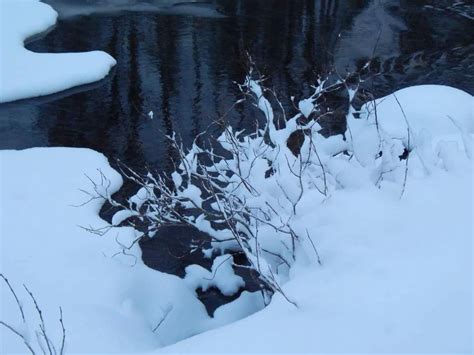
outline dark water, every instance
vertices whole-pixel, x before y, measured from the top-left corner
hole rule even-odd
[[[242,80],[246,68],[245,51],[250,52],[283,100],[292,95],[298,97],[306,93],[318,74],[335,67],[340,71],[353,68],[374,55],[381,75],[377,76],[375,90],[379,96],[405,86],[421,83],[449,84],[474,94],[473,67],[472,21],[454,12],[429,9],[422,6],[440,2],[427,1],[301,0],[218,0],[208,3],[175,5],[179,1],[141,0],[48,0],[60,11],[61,17],[56,27],[43,37],[28,44],[29,49],[40,52],[67,52],[94,50],[105,50],[118,60],[118,65],[104,81],[52,96],[0,105],[0,149],[19,149],[38,146],[89,147],[105,154],[112,159],[119,158],[131,166],[139,169],[146,165],[159,170],[167,170],[170,165],[170,149],[162,136],[176,130],[187,143],[217,118],[225,113],[239,95],[233,81]],[[252,128],[257,114],[251,107],[238,107],[228,117],[237,128]],[[146,115],[150,111],[155,112],[153,121]]]

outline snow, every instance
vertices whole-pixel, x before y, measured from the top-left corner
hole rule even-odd
[[[190,285],[192,289],[196,289],[201,288],[203,292],[210,288],[215,287],[219,289],[223,295],[231,296],[238,292],[241,287],[245,286],[244,280],[239,276],[234,274],[232,267],[233,260],[231,255],[221,255],[214,260],[211,272],[198,265],[191,265],[186,268],[186,274],[185,281]]]
[[[94,82],[103,79],[117,62],[107,53],[97,51],[78,53],[34,53],[24,48],[24,42],[30,37],[46,31],[56,23],[57,13],[48,5],[35,0],[0,0],[0,50],[2,54],[0,58],[0,102],[5,102],[51,94],[77,86]]]
[[[451,178],[447,173],[436,178],[417,182],[402,203],[365,191],[358,191],[333,197],[325,207],[310,214],[322,227],[316,228],[318,248],[323,260],[323,267],[294,271],[295,277],[284,286],[286,292],[300,307],[296,309],[277,296],[266,309],[238,322],[184,341],[162,350],[175,353],[194,352],[225,352],[231,343],[234,352],[268,353],[279,352],[406,353],[471,353],[472,329],[471,321],[472,313],[472,195],[465,191],[470,189],[472,175]],[[439,186],[453,186],[440,191]]]
[[[300,101],[299,104],[299,109],[302,114],[307,118],[309,117],[314,110],[314,104],[312,99],[311,98],[309,99],[305,99]]]
[[[308,228],[321,259],[321,266],[312,252],[299,254],[282,287],[286,295],[298,305],[297,309],[277,293],[265,309],[260,293],[243,292],[239,299],[216,310],[212,320],[195,296],[195,287],[217,287],[227,294],[234,294],[243,281],[232,272],[228,254],[217,257],[210,272],[195,265],[187,268],[185,280],[149,269],[141,262],[138,244],[129,247],[137,236],[131,228],[114,228],[105,236],[94,235],[78,226],[108,226],[97,215],[103,201],[96,200],[79,207],[88,198],[79,189],[90,190],[91,184],[86,175],[96,181],[101,179],[98,169],[111,181],[110,192],[117,191],[122,180],[101,154],[85,149],[49,148],[0,152],[1,254],[0,272],[9,278],[24,305],[29,326],[23,325],[13,297],[0,279],[1,305],[0,319],[33,336],[37,325],[33,307],[22,287],[26,285],[33,291],[45,315],[48,331],[54,339],[60,339],[58,306],[62,306],[67,334],[67,352],[98,353],[121,352],[139,353],[172,352],[224,353],[229,352],[269,353],[279,352],[348,353],[472,353],[472,342],[473,166],[471,158],[473,139],[473,97],[456,89],[434,86],[421,86],[402,90],[378,100],[377,116],[369,103],[360,120],[350,119],[346,142],[340,136],[319,141],[321,158],[341,185],[322,200],[316,189],[306,190],[298,207],[294,228],[300,236]],[[404,143],[411,148],[404,194],[400,194],[399,178],[404,171],[384,172],[384,183],[374,184],[373,156],[381,148],[388,163],[403,151]],[[25,350],[22,343],[2,327],[0,331],[2,353]],[[361,166],[344,156],[329,160],[330,153],[351,145]],[[143,188],[130,203],[140,205],[147,194]],[[266,243],[274,234],[261,230],[260,243]],[[381,139],[376,145],[372,140],[377,123]],[[124,212],[115,216],[114,224],[121,223],[127,216]],[[262,99],[257,103],[269,115],[267,103]],[[198,199],[198,192],[190,190],[188,196]]]
[[[116,190],[122,183],[118,173],[111,169],[103,155],[86,149],[46,148],[21,151],[4,151],[0,152],[1,199],[1,248],[2,252],[0,270],[12,283],[27,311],[27,319],[36,326],[33,310],[23,289],[23,283],[34,293],[46,317],[48,329],[59,340],[58,307],[62,306],[67,334],[67,352],[116,352],[149,350],[179,340],[197,332],[200,328],[200,323],[208,318],[204,308],[194,295],[179,278],[148,269],[135,255],[139,257],[140,253],[136,245],[124,255],[118,241],[128,246],[135,236],[132,230],[124,228],[113,231],[111,235],[100,237],[83,230],[78,226],[91,226],[98,227],[107,225],[97,215],[101,202],[96,200],[82,207],[74,207],[88,200],[87,196],[81,192],[80,187],[90,191],[90,183],[84,174],[100,182],[99,170],[112,181],[111,189]],[[21,326],[21,319],[11,295],[2,281],[1,287],[1,320],[13,325]],[[0,331],[2,353],[24,350],[22,344],[2,327]],[[170,306],[174,307],[158,332],[154,333],[150,330],[157,324],[166,309]],[[181,325],[183,317],[187,322]]]
[[[411,133],[417,135],[424,131],[438,135],[460,134],[459,129],[466,132],[474,133],[474,121],[473,117],[474,107],[474,102],[471,95],[457,89],[439,85],[419,85],[421,86],[408,87],[386,97],[376,100],[378,117],[380,117],[380,123],[383,129],[390,131],[393,135],[402,136],[406,135],[406,125],[403,121],[402,109],[406,116],[410,127]],[[399,120],[393,118],[395,113],[398,113]],[[370,104],[365,107],[370,110]]]
[[[454,88],[435,86],[421,86],[404,89],[378,100],[377,115],[382,144],[388,144],[390,138],[407,141],[407,123],[410,128],[411,150],[405,193],[400,197],[400,187],[389,179],[377,189],[370,181],[370,160],[366,159],[366,167],[348,170],[336,159],[331,160],[336,167],[326,166],[334,171],[341,170],[338,179],[345,188],[337,189],[321,203],[319,197],[307,191],[299,207],[300,215],[296,226],[297,232],[309,229],[322,261],[321,267],[314,260],[308,264],[302,259],[290,271],[289,280],[283,287],[285,294],[299,306],[294,307],[279,294],[275,295],[270,305],[263,310],[237,322],[185,340],[160,350],[164,352],[181,353],[189,352],[222,353],[229,351],[241,353],[307,352],[316,353],[472,353],[473,213],[473,165],[469,155],[473,142],[473,97]],[[374,156],[378,151],[371,140],[376,126],[374,108],[369,104],[361,120],[349,119],[352,136],[349,140],[360,157]],[[336,136],[325,141],[320,151],[342,144]],[[396,158],[403,150],[401,144],[393,152]]]
[[[34,337],[34,331],[38,330],[33,306],[23,288],[23,283],[33,292],[44,314],[48,331],[58,344],[61,337],[58,308],[62,307],[67,334],[66,353],[146,352],[244,317],[263,308],[261,294],[244,292],[237,302],[219,308],[214,318],[209,318],[203,304],[196,298],[194,289],[188,285],[189,279],[183,280],[175,276],[148,269],[140,259],[141,253],[137,244],[133,242],[137,236],[131,228],[115,228],[103,236],[94,235],[80,227],[108,227],[107,223],[97,216],[103,201],[95,200],[83,205],[90,198],[80,190],[93,191],[88,177],[99,184],[103,175],[111,182],[109,193],[116,191],[123,184],[120,175],[111,168],[103,155],[88,149],[54,148],[36,148],[20,151],[0,151],[0,220],[1,224],[0,243],[1,257],[0,270],[10,281],[25,308],[28,327],[23,326],[15,301],[4,282],[0,280],[1,304],[0,319]],[[22,342],[0,325],[0,353],[25,351]],[[233,286],[228,281],[219,276],[219,284]],[[164,319],[157,331],[152,331]]]

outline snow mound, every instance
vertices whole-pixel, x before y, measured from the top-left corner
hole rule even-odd
[[[390,131],[394,134],[401,136],[406,135],[406,125],[403,121],[403,112],[408,121],[412,134],[420,134],[423,130],[437,136],[451,134],[459,134],[460,130],[470,134],[474,133],[474,101],[471,95],[458,89],[439,85],[421,85],[405,88],[375,101],[381,126],[385,129]],[[371,103],[364,107],[370,111],[372,116],[376,113],[370,109],[374,105]],[[399,117],[399,119],[394,119],[394,117]]]
[[[142,263],[136,232],[130,228],[114,228],[102,237],[83,229],[91,226],[96,229],[112,227],[97,216],[104,201],[95,199],[84,205],[89,197],[81,190],[93,192],[92,181],[99,184],[106,179],[110,182],[108,193],[116,192],[123,182],[120,175],[111,168],[103,155],[88,149],[54,148],[36,148],[20,151],[0,151],[0,273],[8,278],[24,307],[27,325],[23,324],[16,302],[4,281],[0,278],[0,319],[34,340],[39,320],[23,284],[34,294],[43,312],[48,333],[57,346],[61,338],[61,329],[59,321],[59,306],[62,310],[66,331],[66,353],[132,353],[152,351],[199,333],[232,322],[262,309],[264,305],[260,294],[245,292],[233,303],[220,307],[213,318],[209,317],[203,304],[197,299],[194,288],[189,286],[186,280],[148,268]],[[20,339],[0,325],[0,353],[23,352],[27,349]],[[229,285],[229,281],[219,276],[219,285]],[[35,347],[37,354],[42,352]]]
[[[196,289],[200,288],[204,291],[206,291],[210,288],[217,287],[224,295],[231,296],[238,292],[240,288],[245,286],[244,280],[239,276],[234,274],[232,267],[233,260],[231,255],[221,255],[214,260],[211,272],[198,265],[191,265],[186,268],[186,274],[185,281],[190,285],[192,289]]]
[[[321,258],[322,265],[302,260],[291,268],[289,280],[283,287],[285,294],[297,304],[298,308],[285,301],[281,294],[275,294],[269,306],[247,318],[186,340],[161,350],[162,352],[183,353],[187,352],[224,353],[229,351],[241,353],[436,353],[472,353],[473,217],[473,165],[472,160],[473,132],[473,96],[452,88],[439,86],[419,86],[401,90],[364,107],[359,119],[348,117],[348,130],[344,141],[341,136],[319,142],[320,153],[337,145],[351,147],[355,155],[349,159],[344,154],[330,159],[326,166],[345,187],[331,191],[331,196],[322,201],[316,190],[307,190],[299,206],[300,215],[294,227],[297,232],[309,230]],[[394,168],[375,175],[367,173],[378,169],[374,164],[374,156],[395,162]],[[406,185],[401,196],[399,183],[405,171],[406,166]],[[402,160],[404,147],[410,150],[409,160]]]
[[[118,228],[106,236],[99,237],[79,227],[93,226],[99,228],[108,225],[97,216],[102,202],[97,200],[79,207],[88,197],[78,189],[91,190],[91,184],[86,175],[98,183],[101,178],[97,168],[111,181],[110,191],[116,191],[122,184],[120,175],[109,167],[106,157],[89,149],[39,148],[22,151],[0,151],[0,191],[1,255],[0,272],[9,279],[25,308],[27,323],[36,327],[37,315],[22,285],[26,285],[34,294],[44,314],[48,331],[55,340],[60,338],[59,307],[62,307],[67,335],[67,352],[95,353],[130,352],[150,350],[179,340],[201,331],[208,317],[204,307],[181,279],[149,269],[141,261],[137,243],[125,251],[121,245],[131,246],[136,234],[130,228]],[[15,301],[4,282],[0,279],[1,305],[0,319],[19,329],[24,328]],[[6,353],[26,350],[22,342],[4,328],[0,327],[0,353]],[[152,331],[165,315],[159,330]],[[30,328],[28,332],[34,336],[34,329]]]
[[[48,5],[35,0],[0,0],[0,103],[51,94],[77,86],[94,82],[104,78],[116,62],[111,56],[104,52],[96,51],[81,53],[35,53],[24,48],[24,41],[30,37],[46,30],[56,23],[57,13]]]

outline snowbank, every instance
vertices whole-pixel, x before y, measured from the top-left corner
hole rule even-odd
[[[375,192],[360,191],[334,196],[324,208],[318,208],[310,215],[319,226],[313,228],[323,264],[319,269],[294,271],[295,278],[283,286],[285,291],[299,306],[298,310],[277,295],[266,309],[238,322],[189,339],[162,350],[163,352],[182,353],[190,352],[223,353],[230,351],[256,353],[333,352],[352,353],[471,353],[472,347],[472,224],[472,174],[453,177],[442,174],[434,179],[412,183],[412,190],[403,201],[389,200]]]
[[[419,135],[424,131],[438,137],[449,135],[459,135],[460,129],[466,133],[474,134],[474,101],[471,95],[463,91],[449,87],[437,85],[419,85],[421,86],[408,87],[386,97],[376,100],[378,115],[380,118],[380,123],[384,129],[388,130],[394,134],[401,136],[406,135],[406,125],[404,121],[403,112],[404,112],[410,127],[411,134]],[[370,109],[372,104],[365,106]]]
[[[214,353],[232,352],[269,353],[280,352],[353,353],[472,353],[472,300],[473,176],[471,154],[474,134],[473,97],[452,87],[420,86],[402,90],[379,100],[377,110],[370,104],[365,107],[361,120],[349,119],[347,135],[362,166],[361,177],[354,168],[349,176],[337,176],[347,187],[333,191],[331,196],[320,203],[321,198],[308,189],[298,209],[303,211],[295,228],[303,231],[309,229],[322,260],[322,266],[294,265],[289,280],[283,287],[286,294],[299,305],[297,309],[277,294],[266,309],[236,323],[190,338],[160,351],[178,353],[191,352]],[[389,137],[394,142],[401,141],[412,150],[408,163],[408,177],[404,194],[400,197],[400,185],[389,179],[378,188],[368,181],[365,171],[373,168],[371,164],[381,148],[380,144],[390,145]],[[394,144],[395,158],[403,152]],[[382,142],[377,139],[377,125]],[[362,176],[366,183],[358,183]]]
[[[57,14],[50,6],[35,0],[0,0],[0,102],[6,102],[31,97],[46,95],[68,89],[76,86],[95,82],[105,77],[116,62],[111,56],[103,52],[97,51],[82,53],[34,53],[24,48],[24,41],[30,37],[46,30],[56,23]]]
[[[472,308],[473,166],[470,153],[472,149],[472,96],[451,88],[423,86],[402,90],[379,101],[376,116],[372,106],[367,104],[361,121],[348,120],[352,133],[365,134],[379,123],[380,135],[406,141],[409,130],[411,150],[406,188],[401,199],[399,185],[389,179],[378,187],[372,183],[354,183],[335,190],[323,202],[315,190],[307,190],[301,201],[295,227],[299,234],[309,228],[323,265],[301,257],[292,267],[283,292],[299,305],[297,309],[277,293],[268,307],[257,313],[262,307],[261,295],[244,292],[238,300],[216,310],[214,319],[209,318],[202,304],[196,298],[193,287],[215,286],[233,293],[241,281],[231,274],[225,258],[218,262],[226,271],[213,280],[209,272],[190,266],[184,280],[149,269],[139,260],[140,252],[136,244],[127,249],[136,236],[131,228],[115,228],[104,237],[93,235],[77,226],[107,226],[98,216],[101,200],[95,200],[81,207],[73,207],[87,199],[79,189],[91,190],[91,183],[85,175],[100,182],[99,169],[111,181],[110,193],[119,188],[121,179],[102,155],[87,149],[50,148],[0,152],[1,250],[0,272],[10,279],[24,307],[28,326],[23,325],[14,298],[0,279],[1,305],[0,319],[33,337],[39,321],[22,283],[34,293],[45,315],[48,332],[55,341],[61,340],[58,306],[62,306],[67,334],[67,352],[98,353],[121,352],[191,352],[214,353],[238,352],[265,353],[282,352],[413,353],[417,352],[472,353]],[[21,341],[3,327],[0,331],[2,353],[25,350]],[[371,141],[356,142],[355,135],[347,141],[361,148],[356,159],[373,154]],[[360,180],[355,168],[347,179]],[[337,137],[321,147],[321,152],[336,141]]]
[[[115,239],[127,246],[135,236],[132,230],[123,228],[112,231],[105,237],[96,236],[80,228],[91,226],[98,227],[107,225],[97,215],[102,202],[98,200],[81,207],[74,206],[87,201],[87,196],[78,189],[90,190],[91,184],[85,175],[100,182],[99,168],[111,182],[111,191],[115,191],[121,184],[120,175],[110,168],[105,157],[98,153],[85,149],[47,148],[21,151],[0,151],[1,203],[1,256],[0,271],[9,279],[25,307],[27,323],[36,328],[38,320],[22,284],[26,285],[35,295],[46,317],[47,328],[55,340],[60,340],[59,305],[63,308],[64,320],[67,333],[67,352],[101,353],[151,350],[197,333],[208,317],[203,306],[183,281],[176,277],[147,269],[137,257],[141,254],[136,245],[124,254]],[[23,330],[21,318],[13,298],[4,283],[0,279],[1,301],[0,319]],[[4,328],[0,326],[0,352],[25,351],[24,344]],[[172,310],[156,334],[151,331],[170,308]]]
[[[20,151],[0,151],[0,252],[0,272],[9,279],[25,309],[28,327],[24,325],[14,299],[4,282],[0,278],[0,320],[34,337],[34,331],[38,329],[38,319],[28,295],[23,288],[23,283],[33,292],[44,314],[48,332],[58,345],[60,341],[59,307],[62,307],[67,335],[66,353],[84,353],[139,352],[150,351],[199,333],[242,318],[264,308],[260,294],[244,292],[236,302],[219,308],[213,319],[209,318],[204,306],[196,297],[194,288],[189,286],[190,279],[185,280],[147,268],[140,259],[141,253],[137,244],[133,244],[137,234],[130,228],[115,228],[103,236],[94,235],[80,227],[105,227],[110,226],[97,216],[103,201],[95,199],[82,206],[89,199],[81,190],[92,191],[91,179],[97,183],[102,182],[102,175],[110,181],[109,193],[115,191],[123,184],[120,175],[111,168],[103,155],[88,149],[54,148],[37,148]],[[26,351],[22,341],[0,325],[0,353]],[[159,328],[153,331],[162,319]]]

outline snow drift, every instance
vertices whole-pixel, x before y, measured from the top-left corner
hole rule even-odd
[[[49,336],[58,344],[61,340],[61,327],[59,323],[59,307],[62,308],[66,334],[66,353],[146,352],[167,345],[212,328],[237,320],[262,308],[261,302],[258,296],[245,291],[237,302],[220,308],[213,319],[209,318],[204,306],[196,297],[193,289],[188,287],[186,280],[150,269],[143,264],[135,233],[131,228],[115,228],[106,236],[100,237],[82,229],[92,226],[99,228],[109,225],[97,216],[103,200],[94,200],[84,205],[89,199],[81,190],[91,190],[91,181],[98,183],[105,179],[110,182],[108,189],[111,194],[121,186],[122,180],[119,174],[112,169],[103,155],[87,149],[53,148],[37,148],[20,151],[0,151],[0,273],[7,277],[24,307],[26,324],[22,320],[14,298],[5,283],[0,278],[0,320],[23,332],[32,341],[34,350],[41,353],[35,341],[39,320],[34,307],[23,285],[33,292],[42,310]],[[0,325],[0,353],[26,352],[22,340]]]

